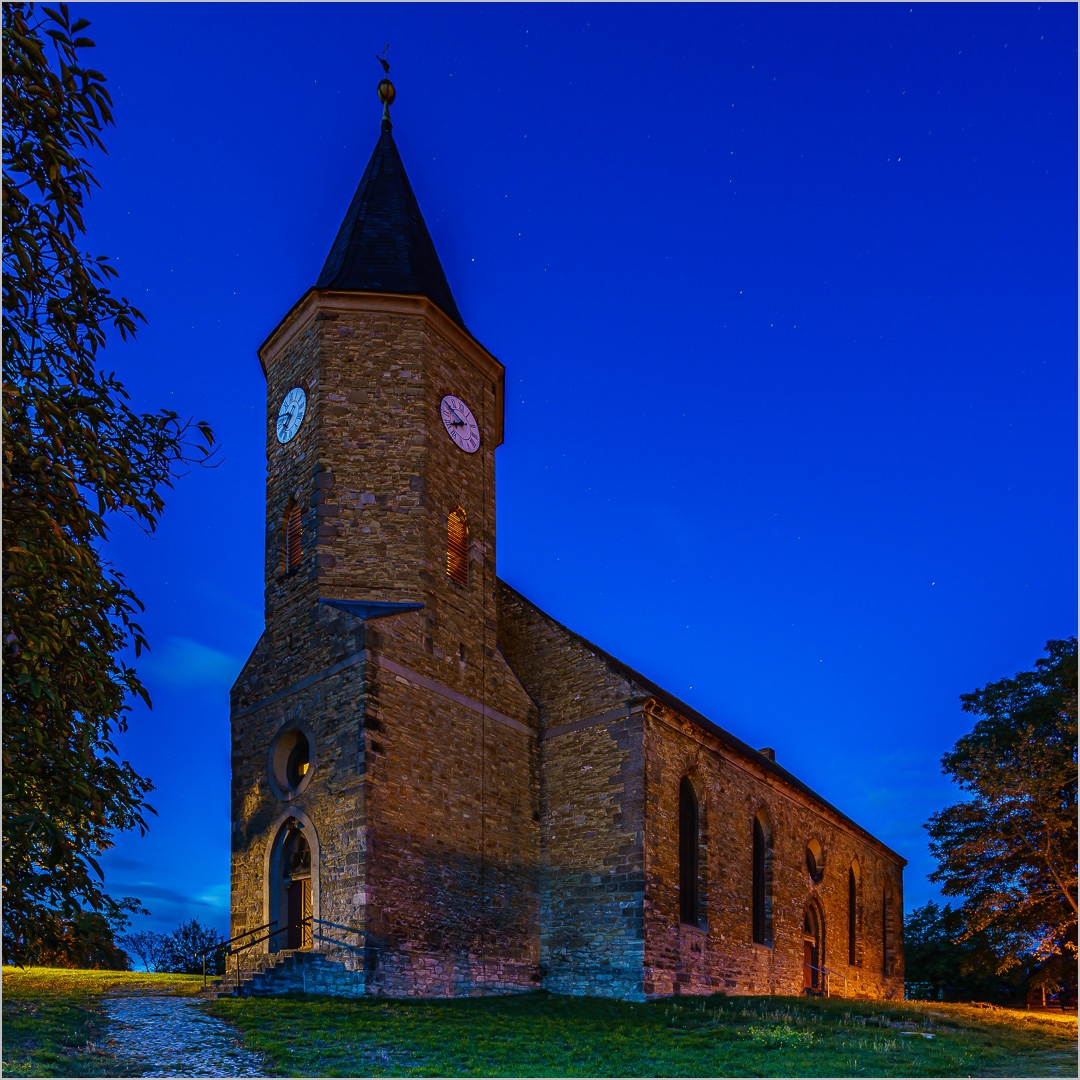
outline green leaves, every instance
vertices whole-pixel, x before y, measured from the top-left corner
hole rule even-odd
[[[927,826],[938,867],[930,879],[942,882],[944,894],[965,897],[958,914],[966,940],[979,934],[991,942],[1000,958],[999,970],[1006,970],[1030,955],[1041,961],[1067,947],[1075,953],[1077,904],[1077,641],[1073,639],[1047,642],[1047,655],[1037,661],[1034,670],[988,685],[962,697],[963,709],[982,718],[942,759],[943,768],[970,797],[932,816]]]
[[[132,697],[150,701],[134,670],[119,659],[129,646],[138,654],[147,643],[135,616],[142,606],[119,573],[100,555],[112,514],[122,513],[152,532],[174,477],[191,462],[207,463],[214,439],[206,423],[191,425],[172,412],[136,413],[116,376],[100,369],[99,354],[111,332],[129,338],[144,319],[139,309],[108,291],[117,271],[106,258],[81,252],[82,207],[96,181],[84,152],[104,149],[100,133],[113,119],[103,75],[81,65],[79,53],[93,42],[77,35],[89,24],[83,18],[72,23],[65,5],[38,14],[32,5],[12,3],[3,6],[4,135],[3,140],[3,422],[4,659],[3,824],[4,947],[8,958],[19,962],[55,945],[58,916],[73,919],[82,908],[107,909],[95,857],[110,846],[113,831],[146,827],[148,782],[115,756],[114,734],[125,730]]]

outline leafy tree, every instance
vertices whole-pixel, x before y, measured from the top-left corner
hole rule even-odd
[[[148,971],[188,974],[202,974],[202,953],[223,941],[217,931],[204,926],[196,917],[181,923],[171,935],[150,931],[142,931],[129,934],[120,939],[120,943],[140,960]],[[212,974],[223,974],[225,953],[223,949],[207,955],[207,971]]]
[[[202,974],[202,952],[220,943],[222,939],[216,930],[203,926],[197,917],[180,924],[164,945],[163,952],[166,966],[162,970],[183,974]],[[207,957],[207,971],[221,973],[216,966],[218,956],[212,955]]]
[[[165,948],[169,936],[151,931],[137,931],[126,934],[118,939],[119,944],[130,954],[137,958],[148,972],[167,971],[167,959]]]
[[[1073,638],[1047,642],[1047,655],[1037,660],[1035,668],[961,696],[963,710],[980,717],[971,733],[961,738],[942,760],[943,768],[969,797],[932,816],[927,825],[938,867],[930,879],[941,883],[944,894],[964,898],[956,913],[961,923],[960,940],[983,939],[998,958],[998,971],[1067,953],[1075,966],[1077,911],[1077,641]]]
[[[108,289],[117,271],[104,259],[80,250],[84,204],[96,182],[86,153],[104,150],[101,133],[113,121],[104,76],[82,64],[81,55],[94,44],[81,35],[88,21],[72,21],[65,5],[56,10],[14,1],[3,6],[3,575],[3,937],[6,959],[20,963],[63,942],[66,921],[86,909],[114,916],[117,904],[104,894],[96,856],[109,847],[113,831],[146,827],[148,781],[117,755],[114,736],[125,729],[131,698],[149,699],[134,670],[121,657],[128,646],[138,654],[147,643],[134,617],[142,605],[101,553],[113,514],[124,514],[152,531],[163,507],[162,493],[186,463],[205,460],[213,441],[208,426],[185,423],[174,412],[138,413],[130,407],[123,385],[98,365],[109,331],[128,339],[143,315]]]
[[[129,923],[129,912],[148,914],[138,902],[129,897],[115,902],[109,913],[82,910],[69,917],[57,914],[55,924],[59,929],[59,937],[47,947],[39,947],[35,952],[34,961],[44,966],[117,970],[129,970],[130,958],[125,951],[123,931]]]
[[[998,975],[1000,960],[983,937],[972,935],[965,936],[965,927],[960,915],[947,904],[943,908],[932,901],[906,915],[904,926],[905,981],[910,996],[925,997],[932,999],[972,999],[1007,1001],[1022,998],[1026,970],[1014,968],[1007,976]]]

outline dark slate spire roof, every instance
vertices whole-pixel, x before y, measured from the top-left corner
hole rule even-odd
[[[464,329],[465,328],[391,133],[391,122],[384,116],[379,139],[319,277],[315,287],[345,291],[376,292],[425,296]]]

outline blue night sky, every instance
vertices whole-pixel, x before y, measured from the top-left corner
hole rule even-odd
[[[775,746],[778,760],[908,859],[906,906],[935,897],[922,822],[955,796],[938,759],[971,724],[957,695],[1032,665],[1047,639],[1076,632],[1077,10],[1073,4],[754,6],[119,5],[73,4],[92,21],[93,64],[108,76],[117,116],[89,212],[88,249],[115,259],[123,291],[149,318],[136,343],[105,353],[142,409],[166,407],[210,422],[222,444],[221,466],[180,479],[155,537],[120,521],[109,552],[143,600],[152,653],[139,662],[155,709],[136,708],[123,751],[156,785],[151,833],[122,836],[104,861],[110,891],[142,897],[160,930],[194,914],[225,930],[228,898],[229,686],[262,629],[265,386],[255,349],[315,280],[379,133],[376,51],[391,42],[395,137],[467,326],[507,367],[506,441],[498,456],[499,574],[543,608],[755,746]]]

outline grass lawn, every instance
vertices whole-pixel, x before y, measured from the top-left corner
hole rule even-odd
[[[318,997],[220,999],[205,1007],[242,1032],[249,1047],[266,1053],[280,1075],[805,1076],[1077,1076],[1076,1018],[1052,1014],[978,1010],[962,1005],[857,1002],[796,998],[692,998],[637,1004],[539,994],[453,1001],[348,1000]],[[124,1076],[125,1066],[104,1049],[103,997],[118,994],[194,994],[202,977],[34,968],[3,968],[3,1072],[9,1076]]]
[[[201,976],[160,975],[129,972],[3,967],[2,1041],[4,1075],[8,1076],[123,1076],[124,1065],[104,1049],[104,1026],[100,1004],[103,996],[119,994],[194,994],[202,985]]]
[[[282,1075],[549,1076],[1076,1076],[1076,1018],[1009,1010],[991,1011],[956,1005],[863,1002],[796,998],[705,998],[635,1004],[537,994],[513,997],[442,1001],[347,1000],[309,997],[220,999],[210,1009],[244,1033],[248,1045],[267,1054]]]

